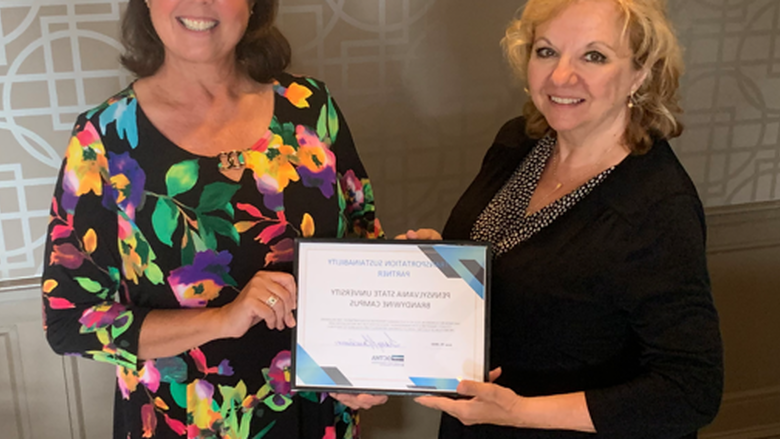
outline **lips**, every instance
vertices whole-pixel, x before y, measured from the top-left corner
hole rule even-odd
[[[219,22],[215,20],[205,19],[194,19],[190,18],[178,17],[177,20],[187,29],[191,31],[204,32],[212,29],[217,26]]]
[[[585,101],[584,99],[574,98],[569,98],[553,96],[549,96],[550,101],[551,101],[556,104],[563,105],[576,105],[581,103]]]

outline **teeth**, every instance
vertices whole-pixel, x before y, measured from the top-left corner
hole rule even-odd
[[[560,104],[569,105],[579,103],[583,101],[583,99],[563,98],[551,96],[551,100],[556,103]]]
[[[217,22],[212,20],[197,20],[184,18],[180,18],[180,22],[189,30],[196,31],[205,31],[211,29],[217,25]]]

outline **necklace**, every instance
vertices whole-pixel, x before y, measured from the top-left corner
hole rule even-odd
[[[246,168],[246,160],[245,153],[249,150],[234,150],[221,152],[215,157],[218,159],[217,168],[220,173],[227,178],[237,183],[242,179]]]
[[[550,170],[553,181],[556,181],[555,187],[547,193],[532,205],[530,199],[526,211],[526,218],[543,209],[557,192],[564,187],[571,187],[572,183],[579,181],[570,175],[568,178],[562,179],[558,178],[559,156],[556,142],[551,152],[552,160]],[[588,179],[593,178],[593,173],[600,168],[604,160],[614,148],[614,144],[600,155],[598,160],[591,165],[586,167],[586,171],[580,175],[586,175]],[[575,177],[578,175],[574,174]]]
[[[218,156],[219,161],[218,166],[219,170],[224,172],[234,170],[243,170],[245,166],[245,160],[244,156],[243,151],[239,150],[233,150],[219,153]]]
[[[245,153],[252,151],[264,151],[267,145],[270,140],[273,133],[269,130],[250,148],[239,150],[224,151],[218,154],[217,157],[219,159],[218,168],[223,173],[231,171],[242,171],[246,166],[246,160]]]

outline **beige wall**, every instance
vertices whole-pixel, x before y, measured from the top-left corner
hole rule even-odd
[[[714,298],[720,313],[724,344],[726,376],[725,393],[721,410],[715,422],[706,432],[707,438],[775,438],[780,436],[780,317],[780,212],[780,202],[768,202],[739,207],[723,207],[708,209],[709,249],[708,261],[711,273]]]
[[[294,45],[294,71],[325,79],[343,109],[376,189],[380,219],[392,235],[409,227],[442,226],[454,202],[476,172],[482,156],[502,122],[518,114],[524,97],[504,65],[497,41],[522,0],[283,0],[279,24]],[[712,437],[764,437],[780,434],[780,326],[778,322],[780,290],[780,238],[780,73],[780,0],[669,0],[685,51],[688,72],[682,83],[688,130],[674,145],[709,208],[713,286],[721,314],[727,358],[727,393],[720,417],[707,433]],[[43,406],[52,413],[52,422],[75,438],[107,437],[110,367],[51,356],[40,334],[39,302],[35,288],[22,287],[34,283],[43,263],[41,254],[52,186],[75,115],[127,85],[131,79],[118,65],[117,25],[124,0],[0,0],[0,371],[0,429],[19,438],[46,438],[35,414]],[[436,415],[397,398],[389,405],[365,414],[367,438],[431,437],[436,430]]]

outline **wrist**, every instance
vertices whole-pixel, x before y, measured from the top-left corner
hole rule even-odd
[[[227,338],[233,338],[233,337],[229,330],[229,319],[225,317],[225,312],[224,307],[218,307],[216,308],[205,308],[202,316],[204,320],[204,327],[208,329],[208,334],[214,334],[213,340]]]
[[[516,394],[516,398],[509,411],[511,426],[518,428],[529,428],[530,424],[528,421],[527,416],[529,412],[529,404],[531,404],[533,398],[525,397]]]

